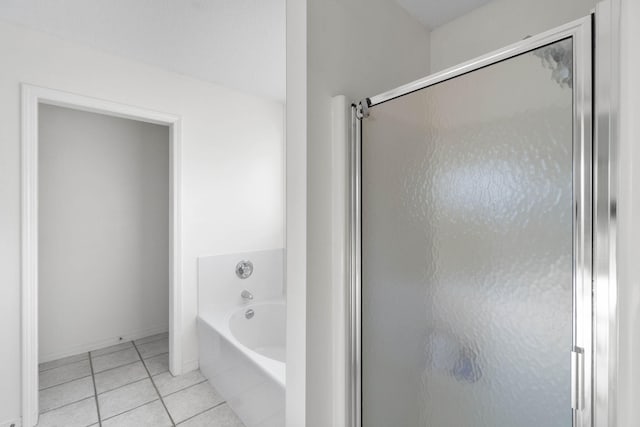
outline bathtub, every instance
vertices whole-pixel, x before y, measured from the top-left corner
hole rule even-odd
[[[201,372],[218,391],[247,427],[281,427],[285,424],[285,304],[282,299],[252,303],[223,310],[209,310],[199,313],[198,320],[199,355]],[[250,309],[253,316],[246,316]]]

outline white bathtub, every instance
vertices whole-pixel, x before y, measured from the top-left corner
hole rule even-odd
[[[282,299],[253,303],[225,310],[209,310],[198,314],[198,325],[200,368],[202,372],[238,415],[247,427],[282,427],[285,423],[285,304]],[[247,320],[246,315],[247,310],[253,310],[254,316]]]

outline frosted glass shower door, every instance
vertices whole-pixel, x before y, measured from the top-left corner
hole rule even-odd
[[[572,38],[568,38],[370,107],[370,116],[362,120],[361,165],[361,334],[361,414],[363,427],[571,427],[571,355],[574,327],[575,186],[573,56]]]

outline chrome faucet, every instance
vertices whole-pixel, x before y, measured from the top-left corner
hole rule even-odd
[[[247,290],[243,290],[241,293],[241,297],[246,300],[253,300],[253,294]]]

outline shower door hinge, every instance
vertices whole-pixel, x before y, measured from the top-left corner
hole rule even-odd
[[[572,383],[571,390],[571,397],[572,409],[578,411],[584,409],[584,349],[579,347],[574,347],[571,353],[571,379]]]
[[[356,117],[361,120],[364,118],[368,118],[369,116],[369,109],[371,105],[371,100],[368,98],[364,99],[358,103],[356,110]]]

